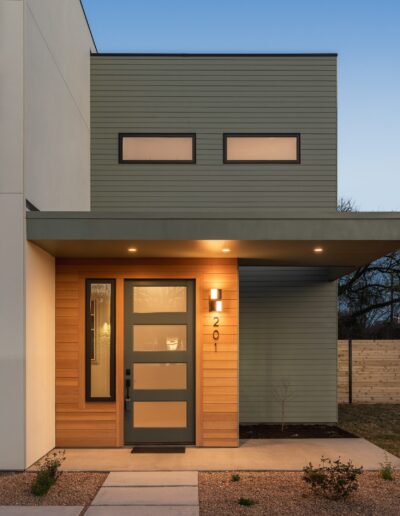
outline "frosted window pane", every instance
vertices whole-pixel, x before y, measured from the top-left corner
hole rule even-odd
[[[147,313],[180,312],[187,312],[187,288],[184,286],[134,286],[133,291],[134,300],[133,307],[134,313]]]
[[[133,383],[134,389],[149,390],[167,390],[186,389],[187,385],[187,368],[185,363],[135,363],[133,366]]]
[[[189,161],[193,160],[193,140],[192,136],[163,137],[147,136],[124,136],[122,146],[122,159],[128,161]]]
[[[187,410],[185,401],[166,402],[133,402],[133,426],[136,428],[187,428],[187,423],[186,412]]]
[[[133,350],[136,351],[154,352],[159,351],[185,351],[186,347],[187,329],[186,325],[133,325]]]
[[[297,137],[273,137],[269,136],[249,137],[233,137],[227,137],[226,143],[227,149],[227,160],[238,161],[296,161],[298,157],[298,142]]]

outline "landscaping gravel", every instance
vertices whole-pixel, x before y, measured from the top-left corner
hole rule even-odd
[[[41,497],[34,496],[30,491],[32,482],[35,477],[35,473],[29,472],[20,473],[18,472],[8,472],[6,473],[0,473],[0,505],[42,505],[85,506],[90,503],[106,478],[107,474],[101,473],[73,472],[63,472],[55,484],[50,489],[47,494]]]
[[[302,479],[302,473],[296,472],[238,472],[240,480],[236,482],[231,481],[232,472],[214,473],[199,473],[200,516],[238,515],[265,515],[318,516],[330,515],[351,516],[373,516],[377,515],[394,516],[400,516],[400,472],[394,481],[383,481],[377,472],[366,472],[361,475],[359,490],[353,494],[346,500],[334,501],[319,497],[312,493],[310,488]],[[256,504],[248,507],[239,505],[238,501],[240,497],[254,500]]]
[[[252,425],[244,424],[239,426],[240,438],[243,439],[289,439],[326,438],[357,438],[355,435],[334,425],[324,425],[320,424],[306,425],[296,425],[294,424],[286,425],[282,431],[282,425],[266,424],[256,424]]]

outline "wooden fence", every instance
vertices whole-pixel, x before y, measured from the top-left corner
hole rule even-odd
[[[338,403],[400,403],[400,340],[338,340]]]

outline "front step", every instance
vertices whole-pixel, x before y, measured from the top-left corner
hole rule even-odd
[[[126,506],[133,505],[159,505],[163,506],[176,505],[198,505],[198,488],[191,486],[165,486],[127,487],[102,487],[92,503],[92,505],[122,505]]]
[[[199,516],[199,507],[192,506],[188,507],[182,506],[106,506],[91,506],[84,515],[89,516]]]
[[[160,486],[189,486],[198,487],[198,471],[179,471],[151,472],[147,471],[145,472],[111,472],[106,479],[102,487],[111,487],[132,486],[136,487],[153,486],[153,487]]]
[[[109,474],[87,512],[88,516],[126,516],[130,515],[137,516],[199,516],[198,483],[198,471],[182,471],[152,472],[146,472],[113,472]]]

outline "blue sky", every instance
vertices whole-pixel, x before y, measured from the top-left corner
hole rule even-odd
[[[339,196],[353,199],[360,210],[400,210],[400,0],[227,0],[82,0],[99,52],[339,52],[338,90],[339,94],[338,128],[339,132],[338,146]]]

